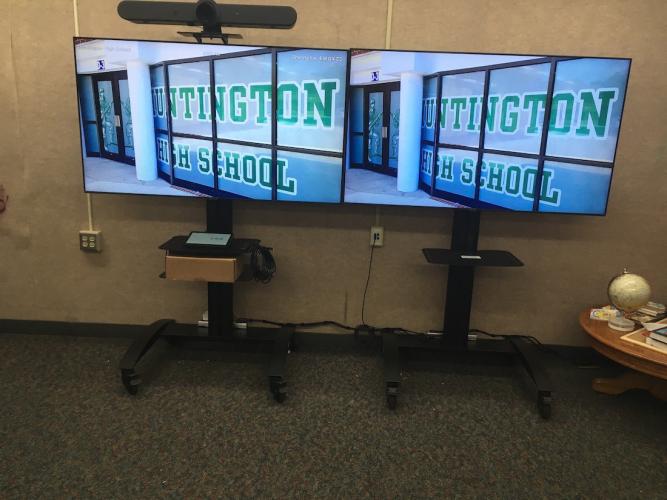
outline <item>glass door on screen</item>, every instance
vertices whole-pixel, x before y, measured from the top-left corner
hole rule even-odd
[[[367,109],[367,117],[368,115],[367,126],[368,131],[367,138],[367,160],[370,165],[379,168],[383,165],[383,148],[385,128],[384,125],[384,92],[371,92],[368,94]]]
[[[398,153],[399,112],[400,95],[399,82],[369,86],[365,87],[366,147],[365,164],[369,169],[396,176]]]
[[[118,81],[117,79],[118,84],[120,111],[120,123],[123,139],[125,157],[129,160],[135,158],[132,130],[132,118],[130,104],[130,100],[127,76],[119,76]]]
[[[126,71],[119,71],[95,75],[94,81],[96,100],[96,109],[98,121],[101,148],[100,155],[105,158],[134,165],[134,152],[132,134],[132,123],[127,75]]]

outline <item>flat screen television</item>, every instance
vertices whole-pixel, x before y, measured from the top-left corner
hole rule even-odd
[[[342,184],[348,51],[304,48],[241,46],[106,39],[74,38],[74,46],[82,139],[84,188],[89,193],[120,193],[340,203],[342,199]]]
[[[328,49],[242,46],[108,39],[74,38],[81,129],[84,185],[86,192],[122,193],[309,202],[420,206],[601,215],[606,213],[631,60],[619,58]]]
[[[344,201],[354,203],[412,205],[603,215],[606,211],[630,67],[630,59],[458,53],[391,51],[353,49],[351,53],[349,126]]]

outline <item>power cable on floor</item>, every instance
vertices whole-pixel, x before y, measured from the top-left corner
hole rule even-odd
[[[366,298],[370,280],[372,271],[372,266],[373,260],[374,250],[376,246],[374,240],[371,246],[367,277],[364,289],[362,303],[361,312],[361,316],[362,326],[366,327],[367,326],[365,319],[365,314]]]

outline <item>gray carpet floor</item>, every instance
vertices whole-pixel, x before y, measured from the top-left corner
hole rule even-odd
[[[590,380],[614,368],[580,369],[554,357],[548,361],[557,392],[552,420],[540,420],[525,387],[509,366],[487,370],[465,366],[440,371],[406,370],[398,409],[393,413],[384,406],[381,358],[367,354],[325,349],[302,350],[289,356],[289,398],[282,406],[274,402],[267,391],[261,355],[219,356],[207,361],[193,355],[179,360],[171,350],[134,397],[127,395],[120,384],[116,365],[129,344],[128,339],[1,335],[0,340],[0,498],[200,498],[204,497],[303,498],[667,498],[667,405],[642,392],[630,392],[616,398],[597,394],[590,389]]]

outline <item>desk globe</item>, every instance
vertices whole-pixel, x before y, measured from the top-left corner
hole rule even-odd
[[[613,278],[608,285],[608,296],[612,304],[623,313],[627,314],[635,311],[648,303],[651,293],[650,285],[644,278],[638,275],[630,273],[625,268],[623,273]],[[610,328],[621,331],[632,331],[635,327],[634,322],[623,316],[612,318],[607,322]]]

